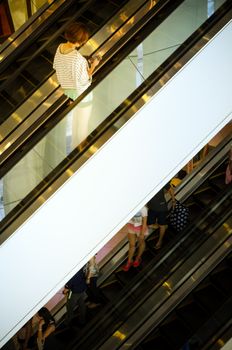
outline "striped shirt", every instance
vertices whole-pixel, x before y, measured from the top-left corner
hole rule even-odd
[[[89,87],[91,83],[91,78],[88,73],[88,63],[86,59],[76,50],[70,51],[72,52],[63,55],[60,51],[60,46],[59,44],[54,58],[53,67],[56,71],[57,78],[59,83],[63,89],[76,89],[78,94],[79,95],[85,91]]]

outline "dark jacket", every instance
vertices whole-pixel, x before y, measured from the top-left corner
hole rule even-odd
[[[69,280],[65,286],[65,287],[69,289],[74,293],[81,293],[86,291],[87,287],[85,275],[83,271],[83,269],[81,269]]]

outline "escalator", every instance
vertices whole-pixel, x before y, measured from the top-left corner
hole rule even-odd
[[[160,159],[152,146],[151,133],[153,126],[150,116],[146,116],[148,123],[138,124],[139,131],[134,139],[133,130],[138,121],[143,121],[144,114],[139,111],[134,119],[130,114],[136,110],[135,99],[135,93],[123,103],[123,112],[129,112],[119,119],[121,110],[113,113],[107,120],[97,120],[97,129],[95,123],[87,140],[75,145],[62,165],[66,164],[66,170],[56,167],[63,158],[63,152],[59,153],[60,158],[58,163],[52,158],[54,162],[48,170],[54,169],[52,175],[54,180],[58,180],[58,176],[63,172],[64,178],[69,179],[66,185],[78,184],[70,192],[67,186],[62,186],[55,195],[45,202],[53,190],[59,188],[61,184],[48,184],[48,178],[44,178],[42,185],[47,190],[47,194],[37,188],[33,191],[39,201],[32,205],[32,193],[27,197],[30,201],[22,200],[17,208],[18,198],[12,205],[14,219],[9,223],[3,222],[1,240],[2,244],[1,261],[1,266],[9,266],[14,272],[25,263],[25,277],[29,274],[32,268],[37,280],[42,280],[44,276],[39,265],[33,259],[38,249],[42,248],[43,254],[43,271],[47,271],[47,278],[45,283],[35,290],[36,284],[31,283],[30,293],[26,293],[28,297],[27,304],[21,303],[16,307],[17,311],[16,315],[18,322],[25,322],[35,311],[35,303],[37,309],[47,301],[75,272],[119,230],[138,209],[154,195],[186,162],[200,148],[206,133],[205,127],[197,130],[203,134],[191,145],[192,149],[183,146],[182,139],[182,149],[175,153],[180,130],[172,129],[177,139],[171,150],[171,158],[166,156],[170,153],[163,148],[164,159],[171,159],[173,164],[167,164],[172,168],[166,169],[164,165],[154,168],[143,155],[156,156],[154,163],[160,164]],[[140,152],[136,152],[142,147],[143,160],[143,176],[138,172],[131,184],[131,176],[127,178],[129,171],[136,162],[131,150],[136,154],[136,160],[140,159]],[[148,101],[150,94],[149,88],[155,84],[150,77],[139,88],[143,103]],[[216,124],[211,114],[211,122],[207,134],[209,140],[221,126],[221,118]],[[163,84],[166,78],[165,74],[169,72],[162,67],[158,72],[158,83]],[[21,258],[10,262],[10,251],[15,243],[15,258],[20,251]],[[15,331],[15,321],[9,320],[7,327],[8,336]],[[28,182],[27,176],[33,165],[30,158],[24,174],[24,182]],[[16,183],[22,179],[19,172],[14,178],[14,191],[20,189],[21,185]],[[10,285],[8,269],[3,271],[2,276],[8,280],[3,285]],[[49,250],[55,242],[56,250],[52,249],[54,259],[48,261]],[[94,218],[94,236],[92,232],[93,228],[88,227],[89,218]],[[82,237],[76,234],[76,227],[72,224],[78,219],[78,229],[82,233]],[[54,134],[45,146],[54,147]],[[7,300],[3,289],[3,311],[7,305]],[[86,189],[85,182],[88,177],[88,170],[92,176]],[[124,134],[131,147],[126,147],[125,141],[121,139]],[[35,153],[43,160],[43,155],[38,148]],[[138,135],[143,136],[143,143],[138,145]],[[114,144],[121,153],[117,155],[112,148]],[[161,96],[169,89],[165,88],[157,95]],[[56,261],[60,261],[62,255],[62,262],[57,270]],[[229,117],[225,117],[223,111],[223,123],[226,123]],[[138,185],[142,181],[147,185],[142,188]],[[35,173],[41,181],[40,174],[35,168]],[[175,63],[170,59],[168,69]],[[185,43],[185,52],[191,48]],[[145,107],[151,107],[155,98]],[[85,162],[88,156],[92,156],[91,161]],[[61,199],[62,213],[59,208],[59,200]],[[18,209],[24,214],[19,218]],[[109,113],[108,106],[105,106],[108,117]],[[175,154],[182,158],[177,161]],[[97,163],[100,159],[101,164],[99,169]],[[100,149],[106,139],[107,144]],[[10,177],[6,186],[10,187]],[[99,198],[104,199],[99,206]],[[38,203],[46,203],[39,208]],[[5,337],[5,327],[1,336]],[[46,253],[44,249],[44,242],[46,242]],[[134,85],[129,88],[134,92]],[[190,124],[191,117],[188,121],[188,129]],[[32,216],[28,219],[29,210]],[[154,181],[154,173],[158,175]],[[155,130],[159,125],[156,121]],[[43,167],[48,164],[43,161]],[[40,217],[46,211],[45,217]],[[121,91],[116,90],[119,96]],[[11,299],[11,308],[14,304]],[[175,106],[179,103],[176,99]],[[88,207],[88,212],[83,209]],[[74,249],[81,246],[80,250]],[[193,129],[195,136],[197,131]],[[135,187],[140,191],[134,191]],[[107,218],[103,214],[107,212]],[[22,290],[22,298],[25,293]],[[135,109],[129,108],[134,105]],[[145,126],[146,132],[142,131]]]
[[[10,55],[7,56],[0,66],[0,102],[2,107],[0,114],[1,124],[31,95],[54,73],[52,65],[55,52],[59,44],[64,41],[63,32],[68,23],[72,21],[80,21],[86,24],[90,31],[91,36],[99,30],[107,21],[111,17],[115,15],[124,4],[125,6],[126,1],[117,2],[108,0],[104,4],[104,6],[100,6],[98,1],[89,1],[85,2],[73,1],[69,1],[59,4],[53,3],[49,8],[52,13],[47,20],[43,20],[43,12],[37,20],[39,22],[43,21],[30,38],[21,43],[20,47]],[[21,47],[23,45],[23,52]]]
[[[30,190],[33,190],[33,186],[40,185],[41,176],[47,183],[46,176],[52,171],[51,175],[57,178],[58,173],[53,170],[60,164],[59,169],[62,165],[61,160],[67,167],[67,161],[65,157],[68,153],[68,163],[71,164],[70,161],[75,150],[81,150],[80,154],[89,147],[89,143],[95,141],[99,132],[99,135],[103,133],[109,125],[109,121],[114,118],[113,121],[116,127],[120,115],[127,113],[128,107],[128,103],[126,99],[117,110],[113,110],[122,99],[120,95],[116,102],[112,100],[112,106],[111,106],[105,110],[99,111],[99,107],[101,107],[103,100],[96,101],[92,108],[97,115],[96,121],[92,120],[88,131],[89,135],[86,142],[83,137],[76,140],[75,139],[71,141],[72,145],[70,147],[70,140],[66,139],[74,138],[71,134],[67,135],[68,130],[64,134],[59,135],[59,128],[62,123],[68,123],[69,117],[66,110],[61,112],[59,111],[53,115],[53,119],[58,121],[63,118],[57,126],[53,130],[49,131],[52,124],[52,122],[47,123],[41,132],[41,134],[45,136],[41,143],[48,140],[48,145],[46,146],[53,159],[46,158],[40,160],[44,163],[42,171],[38,179],[32,174],[31,178],[33,185],[20,193],[12,196],[13,200],[9,201],[4,199],[5,215],[10,212],[17,211],[15,208],[19,203],[18,209],[20,209],[20,204],[25,197],[24,202],[27,202],[26,197],[28,193],[31,199]],[[18,177],[18,169],[20,169],[19,175],[22,176],[24,169],[24,163],[27,162],[27,158],[33,157],[33,154],[38,154],[39,158],[47,156],[41,153],[40,146],[36,146],[30,150],[30,147],[39,142],[41,135],[37,136],[33,136],[33,141],[31,138],[31,143],[25,147],[21,147],[17,153],[9,163],[3,163],[1,170],[1,175],[3,182],[8,177],[13,178],[15,169]],[[143,77],[141,86],[129,96],[129,107],[134,106],[136,99],[148,90],[160,76],[160,75],[165,73],[162,64],[159,69],[150,75],[148,79],[143,81]],[[97,90],[96,97],[98,100],[99,98],[98,94],[105,90],[112,81],[113,74],[108,77],[107,85],[104,86],[104,80],[101,87],[97,86],[94,91]],[[164,66],[173,64],[176,53],[168,58],[164,63]],[[78,101],[74,103],[74,108],[67,108],[68,112],[75,113],[75,107],[78,111]],[[196,41],[195,35],[205,29],[204,24],[202,28],[191,37],[192,41]],[[183,45],[184,51],[188,50],[189,41],[187,40]],[[62,140],[57,140],[56,134],[60,136],[64,139]],[[34,173],[41,169],[28,169]],[[134,86],[131,87],[125,92],[127,93],[132,90]],[[2,222],[3,231],[5,228],[4,219]],[[228,8],[226,5],[223,13],[227,12]],[[153,67],[152,66],[146,74],[149,75],[149,74]],[[107,118],[108,111],[114,111],[108,116]],[[60,142],[65,149],[60,148]],[[40,190],[37,188],[36,193],[38,194]],[[222,15],[219,10],[219,16],[223,16]],[[88,95],[88,90],[87,92],[84,96]],[[152,35],[149,40],[153,39]],[[49,132],[48,137],[45,135]],[[101,112],[103,116],[99,116]],[[179,53],[177,49],[177,56]],[[42,187],[44,188],[44,183]]]
[[[135,347],[136,350],[155,349],[168,349],[168,348],[180,350],[187,343],[189,347],[189,350],[206,349],[208,343],[214,338],[218,331],[231,321],[232,298],[230,293],[231,287],[231,277],[232,272],[231,267],[231,254],[229,254],[185,299],[181,302],[175,310],[171,312],[168,316],[140,345]]]
[[[53,59],[57,46],[64,41],[63,32],[68,23],[73,19],[73,9],[70,9],[72,17],[61,15],[64,10],[62,5],[62,10],[60,15],[62,23],[61,27],[58,22],[53,23],[49,17],[49,36],[46,30],[44,35],[37,35],[38,29],[35,34],[35,38],[45,43],[42,45],[37,44],[38,50],[34,49],[33,55],[28,55],[26,46],[24,55],[20,56],[21,65],[16,69],[14,63],[11,65],[15,70],[11,77],[5,76],[5,83],[2,83],[0,89],[4,89],[4,84],[8,86],[9,84],[14,85],[14,90],[10,88],[16,94],[23,94],[24,98],[18,102],[18,108],[9,114],[4,111],[5,119],[1,126],[0,131],[1,143],[0,150],[1,156],[0,160],[1,166],[5,166],[4,162],[14,152],[40,127],[49,119],[54,119],[51,115],[59,109],[59,114],[67,105],[67,98],[59,87],[52,65]],[[91,56],[94,54],[100,54],[103,58],[100,66],[104,65],[133,33],[130,31],[136,31],[141,27],[163,6],[152,4],[147,0],[140,0],[136,2],[130,1],[122,1],[118,7],[110,2],[104,5],[104,11],[102,11],[98,1],[91,1],[89,6],[86,11],[86,5],[75,13],[75,19],[79,20],[87,24],[90,29],[91,36],[88,42],[80,48],[80,52],[85,56]],[[20,76],[24,68],[36,74],[39,80],[37,84],[32,84],[33,88],[30,93],[25,93],[25,87]],[[43,50],[49,53],[49,59],[47,64],[41,61],[41,54],[45,55]],[[92,14],[99,11],[101,11],[102,21]],[[95,19],[98,25],[94,25],[87,17]],[[181,1],[176,1],[170,8],[177,6]],[[44,31],[48,26],[47,21],[43,25]],[[57,18],[55,10],[53,17],[53,21]],[[160,1],[162,5],[170,1]],[[16,80],[19,85],[18,89],[14,81]],[[31,80],[27,76],[27,84]],[[43,75],[43,71],[47,71],[47,74]],[[34,36],[31,40],[35,41]]]
[[[132,332],[129,325],[137,329],[137,324],[132,324],[128,321],[135,313],[134,320],[144,316],[142,311],[136,315],[141,305],[146,302],[146,295],[163,288],[171,294],[175,292],[175,287],[170,285],[171,275],[183,267],[188,275],[189,262],[190,256],[197,254],[199,260],[205,260],[196,252],[209,240],[216,240],[215,232],[231,218],[231,201],[232,191],[225,184],[225,169],[227,161],[223,155],[222,159],[214,160],[215,164],[204,176],[200,181],[196,181],[200,173],[205,171],[207,164],[196,172],[191,180],[187,178],[183,182],[179,195],[180,199],[186,197],[185,204],[189,207],[191,214],[190,223],[183,233],[177,233],[169,226],[165,239],[165,246],[158,253],[154,248],[157,231],[153,232],[148,238],[141,266],[125,272],[121,269],[126,255],[118,252],[111,258],[115,264],[113,272],[109,273],[100,284],[103,305],[94,310],[89,310],[87,324],[84,328],[79,326],[77,316],[74,320],[72,329],[66,329],[61,323],[56,332],[56,338],[68,349],[107,349],[106,343],[111,339],[110,349],[120,349],[125,340],[127,346],[126,336]],[[229,306],[232,302],[230,293],[231,285],[231,253],[229,258],[225,258],[209,276],[187,296],[143,342],[139,347],[129,342],[131,348],[142,349],[149,349],[153,348],[166,349],[170,347],[177,350],[191,338],[193,343],[197,339],[202,344],[209,341],[216,329],[225,325],[231,317],[231,310]],[[214,321],[215,315],[220,315],[221,325]],[[209,332],[200,330],[205,325]],[[122,333],[121,328],[126,328],[126,332]],[[107,274],[107,267],[102,269]],[[219,152],[216,157],[220,157]],[[228,232],[232,232],[230,227]],[[231,251],[230,246],[227,251]]]

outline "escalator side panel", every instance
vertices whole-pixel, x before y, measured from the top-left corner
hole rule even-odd
[[[126,124],[85,164],[38,210],[2,244],[0,259],[2,287],[0,305],[2,315],[9,314],[9,310],[14,310],[14,315],[0,326],[1,345],[7,341],[19,328],[65,284],[73,274],[77,271],[143,206],[178,170],[231,119],[231,103],[230,88],[232,77],[231,65],[232,57],[231,47],[232,23],[230,23],[186,66]],[[131,170],[135,164],[141,164],[136,173],[131,182]],[[37,263],[38,251],[43,255],[43,262]],[[28,282],[29,275],[31,289],[25,292],[25,286]],[[195,93],[190,94],[186,86],[191,86]],[[196,121],[196,114],[201,122],[201,128]],[[208,78],[212,76],[216,84],[212,84]],[[38,280],[44,281],[38,288]],[[89,218],[95,218],[89,225]],[[12,281],[9,276],[16,276]],[[220,98],[224,103],[218,104]],[[167,130],[167,125],[173,126]],[[188,136],[191,128],[191,138]],[[210,104],[204,102],[211,100]],[[51,251],[53,255],[51,262]]]

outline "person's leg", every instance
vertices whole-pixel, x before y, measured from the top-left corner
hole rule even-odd
[[[80,145],[88,135],[89,133],[89,124],[91,116],[92,108],[92,97],[89,95],[87,95],[82,102],[77,105],[74,109],[73,113],[72,132],[72,149],[73,149]]]
[[[138,267],[139,266],[141,262],[141,258],[143,253],[145,249],[145,239],[143,234],[142,236],[141,232],[138,237],[138,253],[133,265],[134,267]]]
[[[167,227],[167,225],[159,225],[159,237],[157,242],[155,246],[155,249],[160,249],[162,246],[163,240]]]
[[[132,266],[133,258],[135,250],[136,238],[136,234],[134,233],[128,232],[129,247],[128,258],[127,264],[123,267],[124,272],[125,271],[128,271],[131,266]]]
[[[77,303],[78,295],[77,293],[72,293],[70,297],[70,298],[67,299],[66,307],[67,311],[66,315],[65,322],[67,325],[71,325],[71,322],[73,318],[74,314],[74,309]]]
[[[155,246],[155,249],[160,249],[162,247],[163,241],[164,236],[168,226],[167,223],[167,216],[168,212],[160,212],[159,214],[158,212],[158,217],[157,219],[159,227],[159,237],[157,242]]]
[[[102,299],[101,298],[100,290],[97,285],[97,277],[91,277],[90,280],[89,288],[90,294],[90,302],[89,306],[90,308],[96,306],[101,303]]]
[[[97,286],[97,277],[91,277],[90,280],[89,288],[91,292],[91,295],[90,300],[95,303],[98,303],[99,301],[99,290]]]
[[[77,303],[79,307],[79,318],[80,322],[82,325],[85,324],[86,320],[86,313],[85,296],[85,292],[81,293],[77,293]]]

